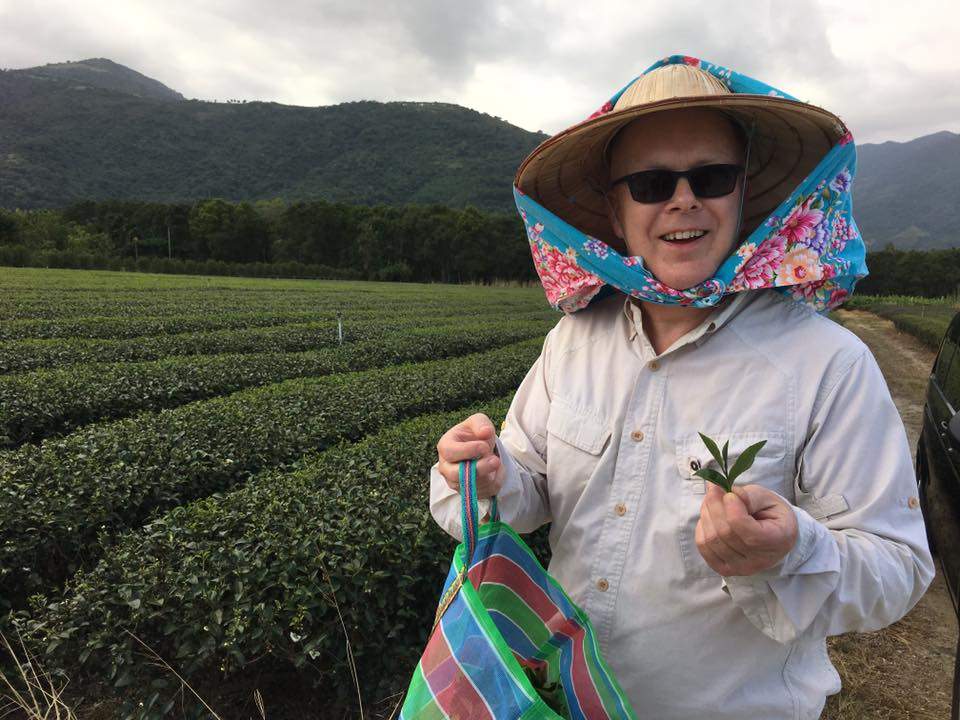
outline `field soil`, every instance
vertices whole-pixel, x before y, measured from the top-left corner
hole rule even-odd
[[[937,562],[937,576],[928,591],[913,610],[900,621],[883,630],[871,633],[853,633],[830,638],[828,644],[831,658],[841,677],[843,685],[841,692],[829,698],[822,719],[827,720],[889,720],[897,719],[944,720],[949,717],[954,662],[958,630],[957,620]],[[859,336],[871,349],[885,377],[893,399],[901,414],[911,449],[914,454],[921,428],[926,385],[935,354],[913,337],[896,329],[892,322],[865,311],[836,310],[831,317]]]

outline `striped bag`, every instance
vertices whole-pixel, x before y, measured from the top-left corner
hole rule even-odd
[[[576,719],[593,720],[636,717],[616,679],[600,655],[593,629],[585,613],[571,601],[557,582],[542,567],[527,546],[507,524],[500,522],[495,496],[491,503],[491,522],[479,526],[475,460],[460,462],[460,492],[465,540],[456,549],[428,643],[411,680],[401,712],[400,720],[469,719]]]

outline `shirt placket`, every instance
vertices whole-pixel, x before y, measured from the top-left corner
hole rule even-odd
[[[591,579],[591,590],[587,605],[595,626],[601,648],[606,648],[613,628],[614,612],[626,565],[627,553],[637,520],[642,508],[642,498],[652,462],[652,450],[655,446],[656,419],[663,397],[667,374],[662,360],[652,358],[646,362],[633,383],[633,390],[621,430],[619,451],[597,548],[604,549],[595,555]]]

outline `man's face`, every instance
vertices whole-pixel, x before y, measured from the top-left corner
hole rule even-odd
[[[680,179],[671,198],[663,202],[648,204],[633,201],[627,183],[618,183],[608,194],[613,209],[609,213],[615,234],[623,240],[630,255],[641,255],[647,268],[660,281],[677,289],[686,289],[712,277],[722,261],[733,252],[742,176],[732,193],[718,198],[698,198],[693,194],[687,178]],[[618,135],[611,150],[611,181],[637,171],[662,168],[682,171],[701,165],[722,163],[743,164],[744,152],[733,129],[725,118],[710,110],[689,108],[658,113],[633,122]],[[697,240],[675,243],[663,239],[664,234],[687,229],[706,230],[706,234]]]

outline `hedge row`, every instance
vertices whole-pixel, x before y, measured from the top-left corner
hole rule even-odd
[[[54,339],[29,339],[0,341],[0,373],[25,372],[32,370],[95,362],[137,362],[160,359],[172,356],[272,351],[294,352],[338,344],[338,328],[335,320],[320,323],[286,324],[273,326],[193,332],[122,339],[98,339],[76,338]],[[379,317],[359,318],[352,315],[344,320],[342,328],[344,342],[375,339],[383,336],[385,329],[424,324],[426,313],[419,312],[393,315],[388,326]],[[430,322],[446,325],[461,322],[477,316],[459,315],[431,315]],[[555,319],[539,311],[527,311],[510,315],[509,319]]]
[[[31,593],[56,588],[79,567],[94,561],[118,530],[140,526],[149,515],[228,488],[262,470],[291,461],[343,439],[354,440],[411,415],[455,407],[515,390],[542,348],[541,337],[496,350],[450,359],[271,385],[154,414],[146,414],[109,424],[95,425],[77,433],[0,455],[0,606],[19,607]]]
[[[144,686],[162,676],[138,659],[140,648],[122,631],[129,629],[177,667],[192,683],[213,688],[228,677],[241,677],[253,659],[261,672],[299,670],[295,683],[322,682],[325,697],[348,700],[354,687],[346,659],[344,635],[333,600],[339,605],[355,657],[365,704],[404,690],[427,638],[454,544],[429,515],[429,467],[436,459],[436,442],[447,429],[475,412],[485,412],[498,426],[509,406],[510,396],[479,406],[425,416],[390,427],[354,445],[333,447],[293,474],[268,473],[239,489],[176,509],[123,538],[94,569],[73,578],[62,600],[47,606],[38,602],[31,635],[51,666],[125,686],[136,680]],[[173,690],[173,685],[146,699],[144,717],[159,718]],[[549,554],[545,527],[527,538],[544,562]]]
[[[0,373],[25,372],[38,369],[90,363],[139,362],[175,356],[204,355],[228,353],[251,353],[265,350],[291,352],[339,344],[337,323],[328,322],[293,324],[237,330],[233,329],[151,336],[129,339],[94,339],[78,338],[56,339],[29,339],[0,342]],[[384,326],[370,322],[364,323],[350,322],[343,329],[343,342],[375,339],[383,335]]]
[[[88,290],[71,288],[61,290],[47,285],[41,293],[2,284],[9,293],[0,299],[0,317],[19,320],[59,319],[88,316],[172,316],[182,313],[184,307],[190,307],[192,313],[211,312],[230,313],[331,311],[340,306],[362,309],[374,309],[402,298],[405,307],[412,304],[438,307],[467,300],[458,286],[416,287],[416,293],[402,293],[391,287],[360,290],[354,288],[340,289],[323,285],[304,285],[302,289],[279,288],[238,290],[220,287],[173,288],[165,289],[151,287],[140,290],[126,291],[114,288]],[[542,295],[515,292],[506,294],[492,290],[469,298],[470,303],[493,307],[506,303],[529,308],[537,305]]]
[[[30,320],[15,320],[0,322],[0,340],[14,340],[32,338],[85,338],[118,339],[181,333],[271,326],[296,323],[336,322],[336,308],[314,308],[308,311],[266,310],[246,313],[228,314],[216,309],[198,315],[186,302],[182,308],[191,315],[161,316],[81,317],[77,318]],[[463,316],[510,318],[517,314],[539,313],[545,317],[556,316],[556,312],[526,303],[513,305],[493,304],[474,304],[466,308],[442,299],[430,304],[418,302],[391,302],[385,297],[371,307],[358,307],[345,303],[342,311],[344,325],[354,322],[365,323],[387,317],[421,317],[425,318]]]
[[[320,376],[465,354],[545,334],[550,328],[545,322],[516,321],[507,323],[478,323],[432,328],[402,328],[386,331],[381,338],[296,353],[262,353],[175,357],[143,363],[90,364],[0,377],[0,448],[9,448],[71,431],[95,421],[128,416],[134,412],[174,407],[197,400],[228,394],[248,387],[264,385],[299,377]]]

